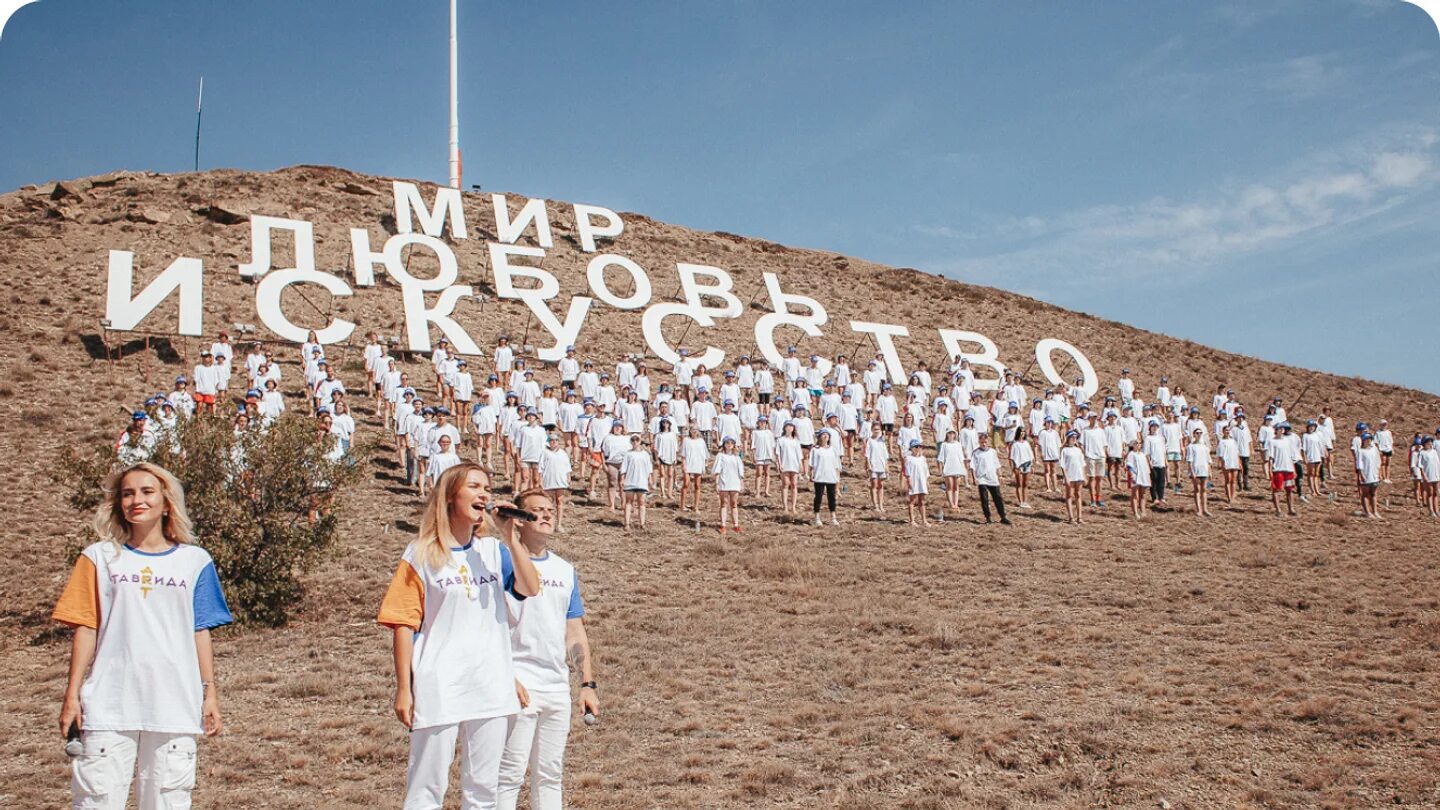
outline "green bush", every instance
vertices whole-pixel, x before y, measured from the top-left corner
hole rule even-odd
[[[173,441],[163,435],[157,440],[149,460],[175,474],[185,487],[187,508],[194,525],[195,542],[212,554],[231,609],[238,621],[270,626],[282,626],[303,595],[302,577],[335,543],[346,496],[358,481],[366,448],[351,448],[350,462],[326,459],[326,448],[317,441],[314,419],[287,412],[265,430],[251,429],[238,437],[228,419],[197,417],[178,426]],[[71,448],[60,455],[51,477],[66,490],[69,504],[88,518],[99,504],[104,476],[122,464],[108,445],[91,452]],[[97,539],[88,525],[77,540],[81,547]],[[312,521],[312,510],[323,505],[322,514]]]

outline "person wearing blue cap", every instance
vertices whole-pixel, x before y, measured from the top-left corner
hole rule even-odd
[[[1301,436],[1301,454],[1305,475],[1305,484],[1311,496],[1322,497],[1320,486],[1321,478],[1321,468],[1327,452],[1327,444],[1325,436],[1316,420],[1308,420],[1306,426],[1306,431]],[[1308,502],[1309,498],[1302,494],[1300,499],[1303,503]]]
[[[839,525],[836,509],[836,496],[842,465],[838,450],[830,444],[831,434],[827,431],[822,431],[815,438],[816,443],[809,452],[807,466],[809,476],[813,484],[813,513],[816,527],[822,525],[820,508],[823,500],[827,504],[831,525]]]
[[[1271,476],[1271,496],[1276,515],[1280,517],[1279,496],[1283,492],[1285,496],[1287,511],[1290,516],[1297,515],[1292,501],[1296,490],[1297,469],[1301,458],[1298,446],[1290,440],[1290,427],[1288,422],[1282,422],[1275,426],[1275,435],[1270,439],[1267,454]]]
[[[880,387],[880,393],[875,398],[874,408],[877,420],[880,424],[882,432],[892,448],[896,448],[897,422],[899,411],[899,405],[893,393],[893,388],[889,382],[881,382]]]
[[[908,446],[908,452],[904,459],[903,471],[907,492],[907,514],[910,526],[930,526],[925,510],[925,497],[928,493],[929,463],[923,452],[923,443],[918,439],[911,439]]]
[[[1137,520],[1143,519],[1147,512],[1147,503],[1146,494],[1153,492],[1151,485],[1151,468],[1149,459],[1143,450],[1143,441],[1137,438],[1128,445],[1127,453],[1124,459],[1124,465],[1127,472],[1127,480],[1132,517]]]
[[[624,425],[625,432],[630,435],[639,435],[645,432],[646,422],[646,412],[635,391],[631,390],[626,393],[625,401],[619,404],[616,411],[616,416]]]
[[[726,437],[721,441],[719,451],[712,460],[711,473],[713,474],[719,503],[719,533],[723,536],[727,530],[736,533],[742,533],[740,503],[740,497],[744,487],[745,470],[743,460],[738,452],[738,440],[731,437]]]
[[[694,368],[690,381],[690,388],[696,398],[703,393],[708,394],[712,393],[714,384],[706,366],[702,364],[698,364]]]
[[[471,432],[471,404],[474,394],[474,383],[473,376],[468,369],[468,362],[464,358],[456,360],[450,382],[451,400],[454,410],[456,423],[462,435]],[[457,455],[460,449],[460,442],[456,441],[455,448]]]
[[[987,524],[992,523],[991,512],[992,505],[998,515],[1002,525],[1011,525],[1007,517],[999,478],[1001,461],[998,449],[992,445],[988,434],[982,433],[978,435],[978,446],[971,456],[971,465],[977,486],[982,514]]]
[[[1087,459],[1080,442],[1081,436],[1078,431],[1071,430],[1066,433],[1065,445],[1062,449],[1059,466],[1064,477],[1067,523],[1083,524],[1083,497],[1082,492],[1086,485]]]
[[[680,511],[692,510],[698,513],[700,509],[700,499],[703,476],[706,472],[709,459],[709,444],[701,435],[697,427],[691,423],[686,438],[679,444],[679,458],[683,465],[681,470],[682,476],[679,504]],[[693,503],[687,508],[687,494],[691,495]]]
[[[658,474],[658,488],[661,495],[668,499],[676,496],[676,468],[679,462],[680,437],[668,412],[668,403],[662,403],[656,416],[652,418],[651,447]]]
[[[1436,449],[1434,436],[1419,437],[1419,449],[1416,455],[1416,476],[1420,483],[1420,502],[1431,518],[1440,517],[1440,450]]]
[[[1361,437],[1361,445],[1357,453],[1357,471],[1362,513],[1365,518],[1380,519],[1377,501],[1377,493],[1382,474],[1382,456],[1374,440],[1374,434],[1367,430]]]
[[[762,358],[756,362],[755,379],[755,389],[757,400],[762,412],[766,412],[771,404],[775,391],[775,382],[774,375],[767,361]]]
[[[436,425],[436,407],[426,405],[421,407],[418,421],[412,418],[409,434],[409,442],[415,462],[417,491],[421,497],[425,497],[429,491],[430,479],[428,475],[428,466],[432,451],[431,436]]]
[[[714,447],[713,437],[715,421],[718,414],[714,404],[710,399],[708,389],[697,391],[695,400],[690,409],[689,418],[690,423],[699,430],[701,436],[706,442],[708,447]]]
[[[795,346],[791,345],[787,349],[785,357],[781,361],[780,369],[786,385],[787,394],[791,394],[797,386],[797,382],[802,376],[802,369],[800,360],[796,354],[797,350]]]

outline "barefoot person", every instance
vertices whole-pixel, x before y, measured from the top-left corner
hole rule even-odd
[[[559,526],[555,523],[556,507],[545,493],[530,489],[517,498],[517,506],[536,515],[537,520],[519,524],[520,539],[544,586],[540,595],[522,601],[510,600],[510,608],[517,618],[509,636],[517,680],[524,687],[531,703],[523,712],[509,716],[507,738],[500,762],[498,809],[514,810],[529,766],[531,805],[536,808],[559,808],[563,806],[562,781],[564,752],[571,722],[570,665],[580,670],[579,702],[585,714],[599,715],[599,704],[588,639],[583,621],[584,611],[578,575],[572,565],[548,548],[549,537]]]
[[[571,484],[572,464],[570,454],[561,444],[560,437],[552,433],[546,440],[546,448],[539,465],[542,488],[555,507],[554,532],[564,532],[563,525],[566,498],[569,494]]]
[[[963,451],[957,437],[957,430],[948,430],[937,451],[937,461],[940,465],[946,492],[946,501],[948,508],[959,511],[959,494],[960,482],[966,477],[966,463]]]
[[[1295,445],[1283,437],[1289,432],[1289,423],[1281,423],[1277,428],[1278,433],[1268,442],[1267,461],[1271,471],[1271,496],[1276,515],[1281,515],[1279,503],[1280,493],[1284,493],[1287,511],[1290,516],[1296,515],[1293,502],[1296,476],[1295,467],[1299,460]]]
[[[918,439],[912,439],[909,444],[909,451],[904,460],[904,471],[907,488],[907,512],[910,525],[930,525],[925,510],[925,497],[928,493],[929,464],[924,455],[922,442]]]
[[[1072,430],[1067,433],[1066,442],[1061,452],[1060,467],[1064,479],[1067,522],[1079,524],[1083,523],[1083,514],[1082,491],[1086,484],[1086,456],[1080,445],[1080,434]]]
[[[709,458],[708,446],[696,426],[690,425],[688,437],[680,445],[679,455],[682,463],[682,482],[680,496],[680,510],[685,511],[688,492],[694,500],[689,509],[699,512],[702,481]]]
[[[407,546],[380,608],[378,623],[391,628],[397,685],[393,711],[411,736],[404,807],[410,810],[442,808],[457,742],[460,746],[462,793],[466,807],[495,806],[501,755],[506,743],[508,718],[521,710],[510,639],[510,615],[505,594],[522,599],[540,594],[540,577],[510,520],[487,514],[492,495],[489,474],[478,465],[466,462],[447,470],[431,492],[423,511],[417,539]]]
[[[74,628],[68,682],[58,723],[63,736],[78,728],[84,752],[72,760],[72,795],[74,808],[123,808],[138,764],[137,806],[145,810],[189,806],[196,775],[196,736],[219,734],[223,728],[216,689],[210,630],[232,621],[209,553],[194,545],[182,487],[169,471],[143,462],[109,476],[93,525],[101,540],[87,547],[77,560],[52,617]]]
[[[780,438],[776,442],[776,452],[777,466],[781,476],[782,506],[787,514],[798,511],[798,478],[803,466],[803,451],[794,423],[787,422],[783,425]]]
[[[1130,504],[1133,518],[1140,519],[1146,516],[1147,495],[1151,487],[1151,465],[1150,460],[1142,449],[1142,442],[1138,439],[1133,441],[1124,460],[1130,495]]]
[[[1027,429],[1022,426],[1016,430],[1014,438],[1009,447],[1009,458],[1011,463],[1013,474],[1018,506],[1023,509],[1029,509],[1028,496],[1028,480],[1032,470],[1035,456],[1028,437]]]
[[[1197,516],[1206,517],[1211,516],[1208,506],[1208,482],[1210,471],[1210,449],[1204,440],[1200,428],[1191,433],[1191,439],[1186,448],[1186,460],[1192,481],[1193,495]]]
[[[620,467],[623,505],[623,527],[628,531],[631,527],[632,508],[637,515],[640,529],[646,528],[646,500],[650,491],[654,475],[654,466],[650,452],[643,446],[641,435],[630,435],[630,448],[623,456]]]
[[[723,536],[727,529],[727,517],[729,529],[737,533],[741,532],[739,496],[744,487],[745,475],[743,461],[737,452],[737,439],[727,436],[721,442],[720,450],[715,457],[711,471],[714,477],[719,503],[719,531]]]

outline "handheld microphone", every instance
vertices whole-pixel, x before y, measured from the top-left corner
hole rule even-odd
[[[588,726],[594,726],[598,720],[597,716],[589,711],[586,711],[583,716],[584,723]]]
[[[501,517],[516,520],[528,522],[534,522],[539,518],[533,513],[516,507],[504,505],[491,505],[486,507],[488,511]]]
[[[72,758],[82,755],[84,749],[80,729],[77,722],[72,721],[67,732],[66,741],[64,748],[66,755]]]

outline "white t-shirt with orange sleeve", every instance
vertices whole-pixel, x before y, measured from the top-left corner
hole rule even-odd
[[[510,641],[511,617],[505,595],[507,591],[514,595],[514,573],[509,553],[495,537],[475,537],[467,546],[451,548],[449,563],[438,571],[424,565],[414,543],[407,546],[381,606],[377,622],[391,628],[408,627],[415,632],[412,660],[412,688],[414,696],[414,729],[510,715],[521,711],[514,686],[515,674]]]

